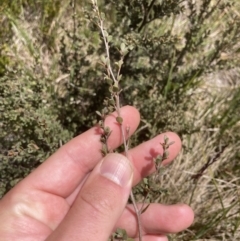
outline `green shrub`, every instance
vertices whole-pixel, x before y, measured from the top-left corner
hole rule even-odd
[[[1,162],[0,161],[1,178],[0,195],[2,195],[21,179],[27,175],[50,155],[60,147],[61,143],[64,143],[72,137],[72,133],[60,125],[58,118],[54,112],[49,99],[49,90],[45,79],[35,79],[23,70],[20,69],[12,72],[10,70],[4,77],[0,78],[0,106],[1,118],[0,123],[1,127],[0,138],[0,148],[1,152],[0,156]]]

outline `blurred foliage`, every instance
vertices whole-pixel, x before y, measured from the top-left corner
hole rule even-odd
[[[1,184],[0,188],[1,194],[8,190],[18,181],[36,167],[54,151],[58,149],[60,145],[70,139],[73,134],[67,130],[64,130],[59,121],[57,116],[54,112],[53,106],[49,102],[49,86],[46,85],[46,80],[42,79],[36,79],[21,69],[9,70],[5,76],[0,78],[0,105],[1,119],[0,124],[1,128],[0,137],[0,168],[1,172],[0,179]]]
[[[0,132],[0,196],[1,196],[48,157],[53,152],[70,139],[86,130],[97,122],[95,111],[102,110],[105,97],[109,95],[109,86],[104,80],[104,66],[100,63],[105,51],[99,31],[94,22],[91,4],[86,0],[77,1],[43,0],[2,0],[0,4]],[[210,0],[195,1],[155,0],[134,0],[130,1],[102,0],[98,2],[105,19],[106,30],[111,37],[110,52],[113,63],[120,60],[119,47],[123,43],[131,49],[125,56],[121,71],[122,105],[128,104],[136,106],[141,114],[141,126],[146,126],[132,138],[132,146],[153,137],[161,132],[169,130],[177,132],[181,137],[198,132],[203,128],[220,128],[216,144],[240,143],[240,137],[238,133],[240,106],[239,89],[229,92],[228,98],[224,99],[222,105],[215,109],[216,100],[210,101],[207,109],[203,111],[203,121],[200,125],[194,114],[191,119],[185,116],[191,111],[195,111],[198,102],[194,93],[200,88],[207,75],[220,71],[227,71],[238,67],[239,58],[240,22],[238,0]],[[206,115],[211,108],[211,115]],[[238,152],[235,157],[240,157]]]

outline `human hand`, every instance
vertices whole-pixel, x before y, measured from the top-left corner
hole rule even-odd
[[[138,240],[137,223],[135,214],[131,205],[126,205],[132,185],[136,185],[141,179],[154,171],[154,164],[150,161],[152,151],[159,153],[159,143],[163,142],[164,134],[160,135],[130,150],[129,155],[130,163],[127,158],[120,154],[109,154],[102,160],[99,127],[94,127],[63,146],[40,166],[5,195],[0,202],[0,241],[64,241],[91,240],[106,241],[114,229],[118,227],[125,229],[129,236]],[[169,206],[158,204],[151,204],[147,210],[141,216],[144,241],[167,241],[166,234],[178,232],[188,227],[193,221],[193,212],[187,205],[179,204]],[[126,106],[121,109],[124,127],[130,126],[130,136],[136,130],[140,119],[138,111],[134,107]],[[111,128],[112,132],[108,140],[110,149],[114,149],[122,143],[120,129],[115,119],[116,112],[106,118],[105,123]],[[171,162],[177,155],[181,148],[181,141],[177,135],[170,132],[166,134],[174,144],[169,147],[169,157],[163,164]]]

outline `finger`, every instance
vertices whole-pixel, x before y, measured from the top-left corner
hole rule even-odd
[[[194,218],[194,214],[191,208],[184,204],[167,205],[159,204],[151,204],[145,212],[141,214],[141,223],[144,236],[145,235],[156,235],[161,234],[176,233],[181,231],[189,227],[192,223]],[[133,205],[128,205],[118,222],[117,221],[116,227],[121,228],[126,230],[127,234],[131,237],[138,237],[138,232],[136,214],[132,206]]]
[[[174,142],[174,144],[169,146],[169,157],[165,160],[163,164],[165,165],[170,163],[178,154],[181,148],[181,141],[177,134],[170,132],[166,132],[168,133],[161,134],[150,140],[141,144],[133,149],[129,150],[128,154],[128,158],[133,164],[134,172],[134,176],[133,185],[135,185],[144,177],[154,172],[155,170],[155,166],[153,160],[156,156],[163,153],[163,151],[162,147],[160,143],[164,143],[164,138],[166,135],[169,139],[169,142]],[[71,205],[79,191],[81,187],[81,183],[75,190],[67,199],[68,203]]]
[[[168,132],[159,135],[152,139],[143,143],[132,149],[128,153],[128,158],[133,164],[134,172],[134,176],[133,185],[136,185],[142,178],[147,176],[155,171],[155,166],[153,160],[156,156],[163,153],[162,147],[160,143],[164,143],[164,138],[166,135],[169,139],[169,142],[174,142],[174,144],[170,145],[169,150],[169,157],[162,163],[165,165],[169,164],[178,154],[181,149],[181,141],[179,136],[172,132]],[[66,199],[70,205],[75,198],[79,191],[82,185],[79,185],[74,192]]]
[[[164,139],[166,135],[169,139],[169,143],[174,142],[171,146],[170,144],[168,151],[169,151],[169,155],[168,158],[161,164],[165,165],[169,164],[172,160],[174,160],[180,151],[181,149],[181,141],[178,135],[172,132],[168,132],[159,135],[152,139],[130,150],[128,155],[129,161],[130,159],[133,164],[134,168],[134,180],[133,184],[136,185],[142,178],[147,176],[155,171],[155,165],[153,160],[160,154],[162,155],[163,153],[163,149],[160,143],[164,143]]]
[[[49,237],[46,241],[61,241],[69,240],[73,241],[78,240],[95,240],[104,241],[108,239],[113,229],[115,224],[121,215],[126,205],[132,184],[133,172],[132,166],[127,158],[120,154],[110,154],[105,157],[101,163],[99,163],[90,175],[65,218],[64,219],[57,228]]]
[[[100,141],[101,131],[99,127],[94,127],[67,143],[54,154],[18,185],[18,188],[22,188],[22,190],[31,188],[40,190],[66,198],[68,196],[73,192],[85,177],[86,174],[90,172],[102,157],[101,150],[102,145]],[[129,127],[130,135],[136,130],[140,120],[139,112],[133,107],[129,106],[121,107],[121,114],[123,118],[123,124],[124,128]],[[119,125],[116,121],[117,114],[115,112],[108,116],[105,121],[105,125],[110,127],[112,132],[108,140],[109,148],[113,149],[119,146],[122,142]]]

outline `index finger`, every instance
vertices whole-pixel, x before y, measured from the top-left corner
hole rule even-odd
[[[101,151],[102,143],[100,142],[101,132],[99,127],[94,127],[73,139],[63,146],[54,154],[50,157],[41,165],[18,185],[18,188],[23,190],[27,188],[40,190],[66,198],[75,190],[85,177],[95,166],[102,157]],[[121,107],[121,114],[123,118],[123,123],[124,128],[129,127],[129,136],[132,135],[139,125],[140,117],[139,112],[133,107],[129,106]],[[114,112],[106,118],[105,125],[110,127],[112,132],[108,140],[108,144],[111,150],[122,144],[122,140],[119,125],[116,121],[117,114]]]

